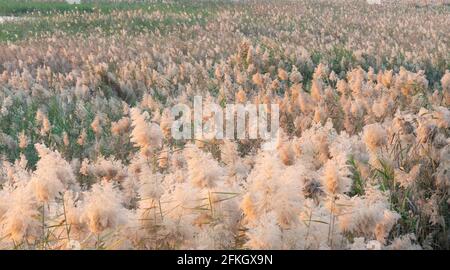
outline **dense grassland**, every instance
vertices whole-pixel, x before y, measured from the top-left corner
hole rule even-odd
[[[420,6],[408,3],[369,5],[363,0],[233,1],[153,1],[138,2],[86,1],[77,6],[61,2],[0,0],[0,15],[17,17],[0,24],[0,248],[9,249],[388,249],[450,249],[450,201],[450,31],[450,7],[446,5]],[[277,104],[280,108],[280,130],[274,141],[275,149],[264,149],[267,141],[244,139],[221,140],[205,138],[174,140],[171,128],[176,116],[170,114],[170,108],[179,102],[191,106],[194,96],[202,96],[205,103],[230,104]],[[204,111],[203,121],[210,121],[213,116]]]
[[[21,1],[11,0],[0,0],[0,16],[17,16],[26,15],[32,13],[38,13],[42,14],[57,13],[72,12],[76,11],[81,12],[97,12],[99,11],[105,13],[111,12],[115,10],[133,10],[138,9],[161,10],[169,10],[175,8],[182,9],[183,7],[182,1],[173,1],[179,4],[166,4],[161,1],[130,1],[122,2],[100,1],[86,1],[76,5],[68,3],[64,1],[47,1],[25,0]],[[187,6],[194,7],[199,5],[187,2]]]
[[[2,24],[0,31],[0,42],[21,40],[56,33],[78,34],[85,35],[93,31],[99,30],[106,34],[112,34],[124,30],[136,34],[157,29],[163,31],[168,28],[184,23],[191,24],[204,22],[206,17],[210,16],[218,7],[219,3],[209,2],[188,2],[176,1],[172,3],[146,2],[116,2],[112,3],[107,1],[101,2],[93,1],[90,3],[84,3],[76,5],[69,4],[65,2],[46,2],[32,1],[26,2],[7,0],[0,0],[0,16],[16,16],[18,20]],[[188,19],[168,17],[161,20],[155,20],[139,18],[135,18],[131,21],[129,17],[120,16],[118,17],[114,16],[120,11],[138,11],[148,14],[158,11],[164,14],[188,14],[192,16]],[[83,17],[89,17],[89,20],[79,20]]]

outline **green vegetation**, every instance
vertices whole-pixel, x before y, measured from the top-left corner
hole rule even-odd
[[[121,3],[101,2],[85,3],[78,5],[73,5],[61,2],[20,2],[9,0],[0,0],[0,16],[18,16],[18,20],[3,23],[0,32],[0,42],[16,41],[50,35],[54,33],[64,33],[72,35],[80,34],[82,35],[92,33],[92,31],[100,31],[104,34],[113,34],[125,30],[132,35],[157,29],[162,32],[167,30],[172,26],[183,24],[188,25],[205,23],[206,19],[218,6],[213,3],[186,3],[182,2],[168,3]],[[122,10],[137,11],[142,12],[142,17],[131,20],[126,16],[109,16],[113,13]],[[167,15],[160,19],[150,19],[144,16],[156,11]],[[191,16],[187,17],[177,16],[182,14]]]
[[[0,0],[0,16],[20,16],[28,13],[37,12],[46,13],[58,11],[59,12],[65,12],[74,10],[87,11],[92,11],[94,6],[90,4],[72,5],[65,2],[56,1],[54,2],[44,2],[28,1],[6,0]]]
[[[63,1],[51,1],[45,2],[25,0],[26,1],[8,0],[0,0],[0,16],[20,16],[31,13],[38,13],[45,14],[71,12],[77,11],[80,12],[99,12],[106,13],[111,12],[114,10],[125,10],[145,8],[149,7],[155,10],[169,10],[171,5],[167,4],[138,2],[134,3],[117,3],[105,1],[98,1],[73,5]]]

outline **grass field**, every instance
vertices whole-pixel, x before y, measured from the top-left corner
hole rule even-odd
[[[30,1],[0,0],[0,15],[18,18],[0,24],[0,249],[387,249],[450,249],[450,31],[450,7],[446,5],[420,6],[409,1],[372,5],[363,0],[231,1],[160,1],[116,3],[109,1],[86,1],[80,5],[40,0]],[[206,104],[218,104],[219,109],[229,104],[275,105],[279,108],[279,129],[272,141],[261,138],[177,138],[171,126],[179,116],[170,110],[181,103],[190,108],[197,95]],[[199,122],[221,126],[211,112],[204,109]],[[251,124],[242,126],[248,134]]]
[[[163,31],[170,27],[185,23],[189,24],[200,23],[204,23],[206,18],[212,14],[217,9],[218,5],[213,3],[184,3],[181,1],[168,4],[162,3],[112,3],[108,2],[102,3],[97,2],[74,5],[58,2],[48,2],[44,3],[36,2],[21,2],[9,0],[0,0],[0,16],[16,16],[22,19],[16,21],[3,23],[0,32],[0,42],[21,40],[28,38],[35,38],[41,36],[47,36],[53,33],[65,33],[73,35],[79,34],[84,35],[94,31],[100,30],[105,34],[113,34],[117,32],[125,30],[132,34],[136,34],[157,29]],[[166,14],[185,14],[192,15],[189,19],[185,19],[175,16],[168,16],[161,20],[138,18],[131,20],[126,17],[115,17],[113,13],[117,13],[121,11],[135,11],[137,10],[145,14],[149,14],[156,11]],[[86,20],[80,20],[80,14],[89,18]]]
[[[158,3],[154,1],[150,3],[143,3],[135,2],[125,3],[121,2],[113,3],[109,1],[90,1],[90,3],[83,2],[83,3],[74,5],[63,1],[41,1],[25,0],[21,1],[13,0],[0,0],[0,16],[20,16],[32,13],[48,14],[55,13],[74,12],[72,11],[85,12],[100,12],[105,13],[110,12],[113,10],[125,10],[140,9],[138,8],[165,10],[166,8],[170,8],[170,5]]]

